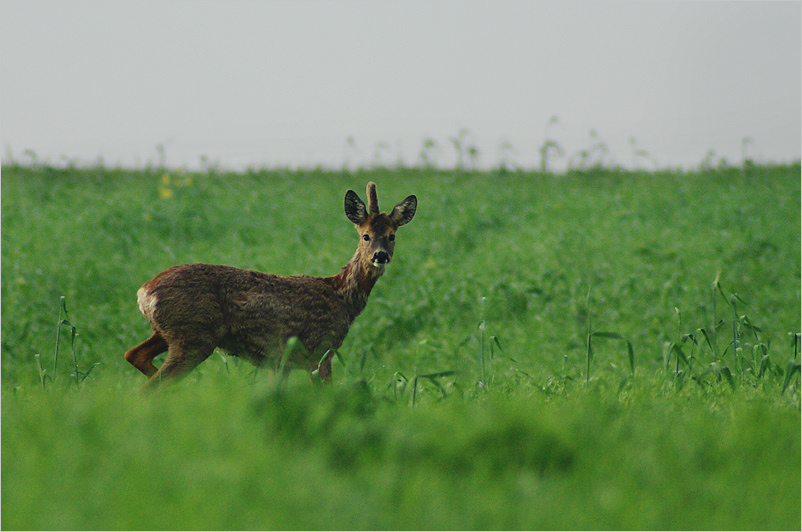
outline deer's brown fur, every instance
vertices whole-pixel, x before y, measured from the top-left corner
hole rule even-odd
[[[368,207],[350,189],[345,195],[345,212],[359,232],[359,244],[354,255],[338,274],[330,277],[291,276],[285,277],[227,266],[203,264],[184,264],[167,269],[143,285],[137,293],[140,310],[150,323],[154,333],[149,339],[125,353],[125,358],[149,378],[144,389],[183,377],[209,356],[218,347],[232,355],[241,357],[258,366],[278,362],[290,338],[297,337],[304,349],[294,350],[287,361],[290,366],[317,372],[324,383],[331,380],[331,351],[340,347],[352,323],[365,307],[372,288],[393,256],[396,230],[413,219],[418,204],[413,194],[395,206],[389,214],[379,212],[375,183],[367,184]],[[158,370],[151,361],[165,350],[169,354]]]

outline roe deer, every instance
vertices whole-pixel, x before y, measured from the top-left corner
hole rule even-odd
[[[125,353],[125,359],[148,377],[143,389],[156,387],[163,381],[174,381],[184,376],[210,356],[216,347],[259,366],[280,360],[289,339],[295,336],[305,349],[293,350],[287,361],[288,367],[302,368],[317,373],[323,382],[330,382],[332,352],[340,347],[352,323],[365,307],[372,288],[393,256],[396,230],[411,221],[417,209],[417,198],[412,194],[396,205],[389,214],[379,212],[375,183],[367,184],[367,207],[353,190],[347,190],[344,202],[345,214],[356,226],[359,237],[356,253],[337,275],[329,277],[291,276],[285,277],[220,265],[188,264],[171,267],[144,284],[137,292],[139,308],[151,325],[153,333],[150,338]],[[158,370],[152,362],[155,356],[166,351],[168,356]]]

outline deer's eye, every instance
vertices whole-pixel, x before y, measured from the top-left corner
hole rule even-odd
[[[391,241],[391,242],[395,240],[395,234],[390,234],[388,237],[389,241]]]
[[[370,236],[368,234],[364,234],[362,238],[363,238],[364,241],[370,241]]]

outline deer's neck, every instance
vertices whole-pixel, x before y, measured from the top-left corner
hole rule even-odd
[[[383,269],[365,269],[361,263],[358,251],[338,274],[330,278],[337,292],[345,301],[352,321],[364,310],[370,293],[378,278],[383,273]]]

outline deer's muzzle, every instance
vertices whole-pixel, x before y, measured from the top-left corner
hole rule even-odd
[[[382,266],[386,264],[390,261],[390,257],[388,253],[384,251],[379,251],[374,254],[372,260],[373,265],[377,267]]]

